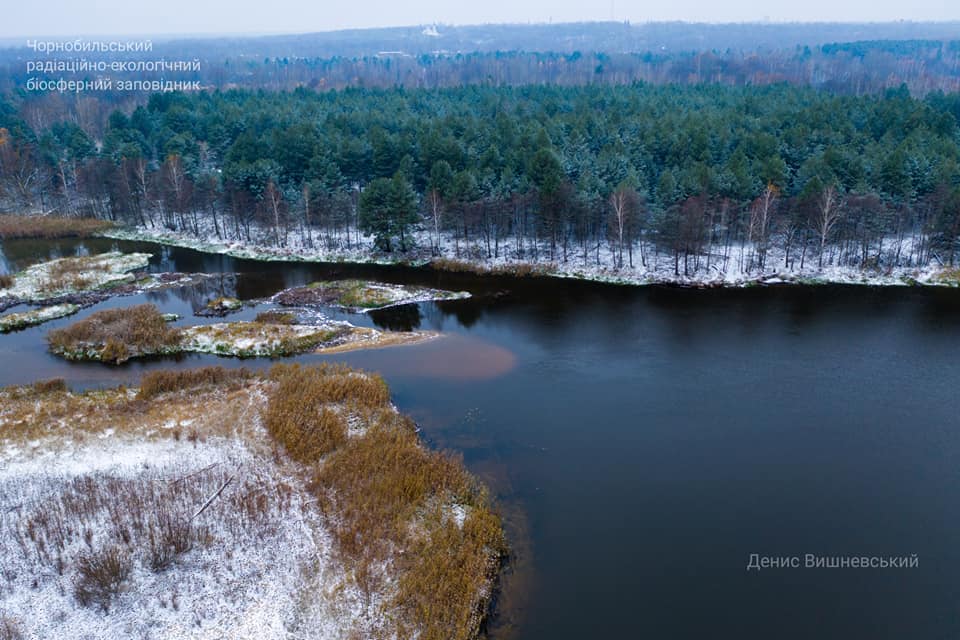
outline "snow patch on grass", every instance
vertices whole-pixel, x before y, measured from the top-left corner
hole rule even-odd
[[[464,291],[448,291],[424,287],[357,280],[343,280],[339,281],[317,282],[301,287],[296,287],[282,291],[270,299],[284,306],[319,305],[326,305],[363,313],[395,306],[423,302],[460,299],[469,298],[471,294]]]
[[[258,640],[307,637],[323,640],[366,636],[381,606],[378,594],[361,594],[333,551],[332,539],[295,469],[274,459],[257,410],[265,397],[254,388],[239,397],[208,396],[204,403],[213,414],[250,403],[242,415],[244,436],[226,437],[212,431],[193,440],[170,435],[195,419],[180,419],[161,433],[146,413],[133,423],[140,432],[108,426],[72,447],[59,447],[56,438],[9,440],[0,449],[0,609],[26,638],[254,638]],[[123,567],[118,581],[91,601],[83,601],[86,562],[116,548]],[[154,402],[158,408],[196,399],[183,393]],[[0,418],[0,435],[6,426]]]
[[[8,314],[0,316],[0,332],[7,332],[26,327],[41,324],[50,320],[68,316],[74,314],[80,309],[79,305],[66,303],[64,304],[54,305],[28,311]]]
[[[131,253],[109,252],[92,256],[66,257],[33,265],[13,276],[13,285],[0,290],[0,299],[9,298],[38,302],[61,296],[111,288],[121,284],[133,282],[135,278],[131,271],[147,268],[151,254],[145,253]]]

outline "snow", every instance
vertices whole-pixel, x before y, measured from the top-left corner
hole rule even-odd
[[[6,289],[0,289],[0,299],[10,298],[34,301],[41,301],[64,295],[107,288],[121,284],[134,281],[134,275],[128,272],[148,267],[151,254],[145,253],[131,253],[109,252],[94,256],[61,258],[33,265],[14,275],[14,284]],[[68,268],[68,276],[65,281],[59,282],[56,274],[58,268]]]
[[[0,612],[14,621],[25,638],[89,639],[162,638],[214,639],[227,637],[266,640],[277,638],[313,638],[325,640],[365,636],[383,600],[375,594],[365,598],[351,582],[333,552],[331,537],[302,487],[304,482],[238,438],[208,437],[193,443],[172,438],[154,439],[119,434],[109,427],[75,448],[56,448],[54,440],[34,441],[29,448],[8,443],[0,449]],[[142,556],[134,554],[133,568],[107,612],[80,605],[74,597],[75,558],[100,544],[118,518],[107,510],[84,515],[68,538],[62,553],[62,573],[33,554],[24,523],[56,513],[71,513],[66,497],[77,483],[114,483],[167,488],[187,478],[204,478],[203,495],[211,492],[226,475],[234,480],[223,496],[194,521],[207,529],[214,540],[183,553],[166,570],[153,570]],[[231,510],[227,493],[238,486],[272,489],[282,483],[292,489],[287,500],[272,500],[264,522],[251,524]],[[91,530],[90,543],[81,531]]]
[[[701,254],[699,270],[684,274],[682,259],[677,274],[672,255],[656,250],[651,243],[645,241],[643,249],[647,265],[641,264],[639,243],[634,248],[633,265],[619,266],[610,247],[602,246],[598,254],[592,247],[585,259],[580,248],[571,245],[565,263],[561,255],[549,262],[545,246],[540,246],[537,259],[531,258],[528,238],[526,256],[517,256],[517,238],[501,238],[499,256],[486,258],[483,246],[461,243],[459,256],[454,251],[454,241],[442,237],[440,255],[434,257],[427,249],[433,240],[428,232],[419,229],[412,234],[414,244],[421,249],[411,254],[382,254],[375,250],[372,236],[361,237],[360,244],[331,250],[305,246],[296,234],[290,234],[286,247],[277,247],[272,243],[273,231],[266,229],[252,229],[250,243],[217,239],[208,222],[199,237],[175,231],[141,228],[108,230],[101,235],[117,239],[152,241],[235,257],[269,261],[303,261],[425,265],[435,257],[455,259],[483,268],[493,269],[518,264],[534,264],[540,266],[546,275],[632,285],[667,284],[686,286],[746,286],[776,279],[767,283],[901,285],[956,285],[940,281],[941,267],[933,262],[925,264],[908,263],[907,257],[915,255],[921,239],[914,237],[884,239],[881,264],[886,265],[880,269],[863,269],[857,264],[839,264],[829,248],[823,268],[819,267],[815,250],[808,251],[804,265],[800,269],[799,251],[792,251],[790,260],[786,262],[783,247],[771,246],[768,250],[763,270],[751,263],[753,248],[747,245],[712,246],[709,257]]]
[[[12,313],[0,316],[0,332],[5,332],[24,327],[39,324],[55,319],[71,315],[77,312],[80,308],[78,305],[66,303],[44,307],[23,312]]]
[[[408,285],[359,280],[345,280],[330,282],[317,282],[301,287],[295,287],[281,291],[271,297],[270,301],[286,306],[318,305],[340,308],[356,313],[365,313],[397,306],[425,302],[464,299],[471,297],[471,293],[464,291],[452,291]],[[311,294],[323,299],[321,292],[335,300],[330,302],[311,302]],[[344,302],[355,299],[365,300],[368,304],[364,306],[351,305]],[[294,302],[289,302],[286,298],[292,298]]]
[[[180,348],[185,351],[189,351],[222,355],[269,356],[276,355],[282,340],[305,338],[324,335],[338,328],[354,328],[348,323],[331,321],[325,325],[302,325],[268,324],[249,322],[217,323],[184,328]]]

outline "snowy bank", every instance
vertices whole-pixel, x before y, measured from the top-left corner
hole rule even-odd
[[[507,275],[513,274],[562,277],[630,285],[658,284],[697,287],[740,287],[758,284],[831,284],[960,286],[960,274],[932,259],[919,265],[913,257],[920,243],[917,238],[888,239],[879,244],[887,247],[872,264],[895,265],[879,267],[862,267],[857,264],[837,264],[838,259],[831,252],[821,267],[819,255],[793,250],[788,257],[781,247],[768,247],[759,266],[755,247],[737,244],[709,247],[699,256],[690,255],[688,264],[646,242],[636,244],[631,260],[621,259],[609,248],[592,247],[585,253],[573,246],[550,257],[545,247],[532,252],[529,238],[523,255],[518,251],[516,238],[502,238],[496,256],[489,257],[480,245],[455,244],[451,239],[441,240],[439,254],[422,248],[406,253],[383,254],[375,249],[372,237],[362,237],[358,243],[333,249],[304,246],[292,235],[286,247],[271,245],[272,232],[252,230],[253,242],[218,240],[212,232],[202,238],[183,232],[142,228],[114,228],[100,234],[108,238],[154,242],[240,258],[268,261],[293,261],[349,263],[398,264],[414,266],[433,266],[438,269]],[[430,247],[431,241],[427,234],[419,232],[413,235],[417,246]]]

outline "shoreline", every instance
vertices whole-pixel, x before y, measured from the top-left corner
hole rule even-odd
[[[608,266],[575,266],[575,259],[566,266],[558,266],[555,262],[512,260],[502,258],[487,260],[468,260],[444,256],[428,257],[405,254],[387,256],[360,249],[337,252],[300,248],[278,248],[254,243],[201,239],[181,232],[115,228],[100,233],[96,236],[115,240],[149,242],[242,259],[270,262],[291,262],[345,264],[367,264],[431,269],[442,272],[521,277],[544,277],[631,286],[664,286],[684,288],[742,288],[756,286],[789,285],[926,286],[954,288],[960,286],[960,278],[956,269],[929,264],[923,267],[893,267],[882,270],[869,270],[833,265],[820,269],[805,268],[801,270],[767,268],[757,274],[714,270],[714,277],[674,275],[666,270],[615,269]],[[771,255],[771,262],[783,261],[782,255],[775,261]]]

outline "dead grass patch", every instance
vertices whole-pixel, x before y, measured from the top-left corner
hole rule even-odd
[[[489,266],[467,261],[449,258],[438,258],[430,261],[430,267],[435,270],[459,273],[470,273],[480,275],[499,275],[517,277],[529,277],[546,276],[556,270],[556,265],[549,263],[544,264],[520,262]]]
[[[259,312],[253,322],[271,324],[295,324],[298,319],[294,313],[275,310],[276,309]]]
[[[234,369],[229,369],[219,366],[212,366],[195,369],[179,370],[164,370],[147,372],[141,378],[137,399],[149,399],[161,394],[179,391],[214,387],[248,380],[253,377],[253,373],[246,368]]]
[[[68,237],[85,237],[104,231],[114,226],[112,222],[90,218],[71,218],[51,216],[11,215],[0,215],[0,238],[8,239],[23,238],[39,238],[48,239]]]
[[[468,640],[476,637],[486,610],[492,582],[505,546],[500,520],[490,509],[487,494],[456,457],[424,448],[411,421],[390,406],[388,389],[381,378],[336,366],[308,367],[285,365],[272,368],[270,376],[278,385],[269,393],[265,419],[268,429],[295,459],[314,464],[310,487],[332,528],[337,547],[352,568],[359,587],[373,591],[382,588],[376,567],[392,563],[398,587],[386,607],[383,634],[410,637],[417,635],[425,640]],[[325,423],[329,402],[342,408],[336,415],[353,412],[362,415],[367,429],[360,435],[344,438],[342,422]],[[451,513],[454,508],[465,510],[462,523]]]

